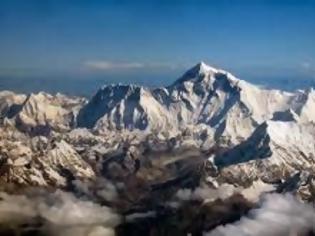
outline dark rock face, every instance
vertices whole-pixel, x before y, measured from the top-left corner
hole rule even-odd
[[[206,204],[196,201],[190,201],[185,203],[176,210],[169,210],[165,209],[157,214],[157,216],[153,218],[147,218],[132,222],[123,223],[117,227],[116,231],[118,236],[131,235],[140,235],[167,236],[175,235],[184,236],[189,234],[193,236],[202,236],[204,232],[209,231],[220,225],[231,223],[238,221],[242,216],[246,215],[248,211],[255,206],[239,195],[237,195],[225,200],[219,200]]]

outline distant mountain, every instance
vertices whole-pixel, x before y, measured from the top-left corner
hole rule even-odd
[[[265,89],[237,78],[228,72],[211,67],[201,61],[168,86],[154,89],[133,85],[107,85],[100,88],[91,99],[41,92],[25,95],[7,91],[0,92],[0,179],[1,193],[0,206],[6,214],[10,208],[3,204],[7,200],[15,206],[18,199],[22,199],[21,208],[28,210],[34,198],[34,214],[26,214],[24,221],[18,221],[17,228],[21,233],[24,229],[40,232],[47,228],[43,223],[46,214],[40,215],[38,210],[49,204],[54,210],[51,215],[55,216],[61,201],[52,204],[50,198],[43,194],[61,194],[61,190],[73,193],[76,197],[72,196],[74,202],[88,201],[82,211],[72,204],[64,210],[75,209],[75,219],[96,203],[96,213],[102,220],[107,215],[99,214],[99,210],[105,205],[121,216],[121,221],[114,224],[117,235],[141,234],[168,235],[202,235],[220,226],[236,222],[251,209],[258,207],[266,194],[273,193],[270,199],[281,199],[280,194],[291,193],[305,202],[315,202],[315,91],[311,89],[292,92]],[[20,207],[12,207],[14,213],[10,219],[18,219]],[[7,232],[7,225],[0,224],[0,232]],[[12,197],[6,193],[25,194],[25,196]],[[38,204],[38,193],[44,200]],[[95,215],[87,210],[88,217]],[[306,235],[303,227],[300,235]],[[307,225],[314,226],[312,219]],[[48,226],[54,230],[56,225]],[[289,207],[291,201],[285,201]],[[65,230],[73,226],[67,225]]]
[[[39,185],[66,185],[67,179],[86,178],[90,179],[101,174],[114,179],[136,174],[139,170],[143,176],[151,175],[147,177],[154,186],[167,186],[192,173],[203,173],[214,186],[227,183],[246,188],[259,181],[268,184],[284,185],[292,176],[302,172],[311,179],[314,174],[315,154],[315,126],[315,93],[313,89],[290,92],[264,89],[237,78],[227,71],[211,67],[202,62],[190,69],[171,85],[155,89],[132,85],[108,85],[101,87],[90,100],[58,94],[52,95],[42,92],[35,94],[23,95],[5,91],[0,93],[0,107],[2,138],[0,144],[2,155],[6,157],[5,162],[12,168],[10,180],[25,183],[35,183]],[[206,166],[206,172],[190,170],[201,164]],[[190,168],[184,169],[181,162],[190,162]],[[294,189],[300,191],[300,185]],[[186,151],[191,149],[199,151]]]
[[[300,91],[293,93],[263,89],[235,77],[231,74],[223,70],[213,68],[201,62],[189,70],[173,84],[167,87],[151,90],[145,87],[130,85],[111,85],[102,87],[96,94],[79,112],[77,119],[77,126],[82,127],[93,128],[99,130],[120,130],[124,129],[131,130],[140,130],[178,133],[188,127],[203,125],[209,128],[213,131],[215,138],[226,137],[234,143],[240,138],[247,138],[258,125],[267,120],[297,119],[302,122],[314,121],[315,117],[312,113],[312,109],[315,105],[315,94],[313,90],[305,91]],[[294,113],[294,119],[289,113]]]

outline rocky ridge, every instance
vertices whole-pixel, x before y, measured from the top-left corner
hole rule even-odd
[[[199,173],[204,180],[214,187],[226,183],[232,184],[237,187],[248,188],[257,181],[272,185],[283,185],[298,173],[308,180],[306,186],[313,186],[315,145],[314,141],[315,93],[313,89],[292,93],[276,90],[264,89],[237,78],[228,72],[211,67],[201,62],[189,70],[171,85],[163,88],[151,89],[134,85],[106,85],[99,89],[90,100],[58,94],[52,95],[43,92],[36,94],[24,95],[7,92],[0,92],[1,135],[0,139],[1,177],[2,181],[22,185],[47,186],[60,186],[66,188],[73,188],[72,181],[85,179],[92,180],[101,175],[111,179],[123,179],[131,175],[155,185],[172,181],[182,176]],[[187,162],[197,170],[186,168]],[[294,190],[299,191],[301,186],[297,186]],[[311,189],[305,195],[311,196]]]

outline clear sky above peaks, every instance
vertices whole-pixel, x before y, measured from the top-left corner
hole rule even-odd
[[[0,0],[0,87],[5,78],[16,79],[43,78],[64,78],[92,80],[97,77],[112,82],[136,82],[156,85],[158,79],[161,84],[168,83],[171,78],[175,79],[185,70],[202,60],[209,64],[227,69],[239,76],[254,78],[277,76],[290,76],[315,78],[315,1],[298,0],[274,1],[243,0],[199,1],[123,1],[71,0]]]

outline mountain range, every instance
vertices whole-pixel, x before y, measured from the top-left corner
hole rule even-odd
[[[186,194],[184,199],[198,197],[201,192],[187,194],[183,189],[194,189],[206,186],[214,191],[227,186],[248,200],[257,201],[265,192],[293,193],[304,201],[311,201],[315,199],[315,91],[311,89],[292,92],[265,89],[237,78],[225,70],[217,69],[200,62],[167,87],[152,89],[136,85],[104,85],[89,99],[58,94],[53,95],[43,92],[25,95],[7,91],[0,92],[0,180],[5,191],[13,186],[51,188],[58,188],[89,196],[120,210],[122,215],[142,209],[154,210],[169,193]],[[108,189],[109,183],[119,189],[119,197],[101,196],[99,192],[104,186],[104,180]],[[86,190],[93,188],[93,194]]]

